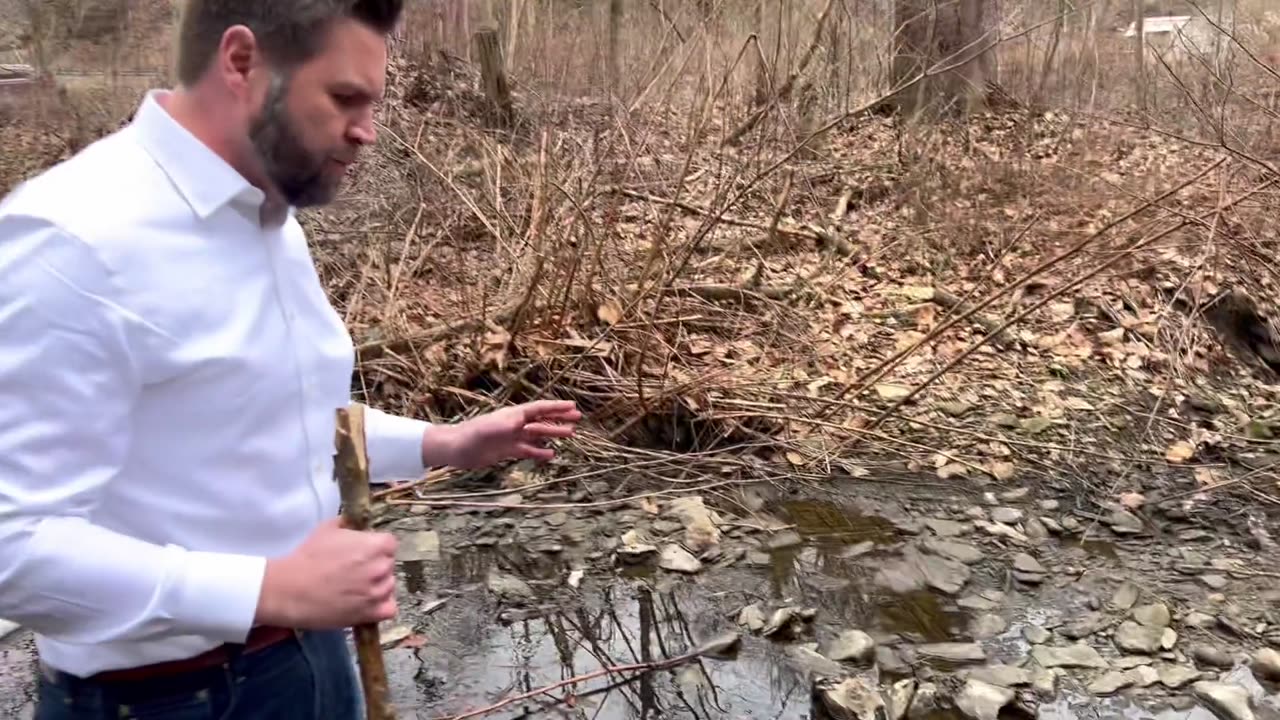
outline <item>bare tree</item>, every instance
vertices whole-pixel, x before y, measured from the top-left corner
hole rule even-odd
[[[908,114],[917,114],[930,108],[938,112],[956,111],[969,112],[983,107],[988,87],[998,81],[996,57],[992,49],[996,38],[999,19],[998,5],[992,0],[894,0],[894,59],[891,80],[896,88],[927,72],[929,77],[898,94],[894,103]]]

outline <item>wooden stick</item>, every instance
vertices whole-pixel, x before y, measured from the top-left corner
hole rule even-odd
[[[336,450],[335,467],[341,495],[345,525],[352,530],[365,531],[371,526],[372,514],[370,507],[369,466],[365,441],[364,406],[354,402],[349,408],[342,408],[337,411]],[[353,627],[353,631],[366,707],[366,720],[395,720],[395,715],[389,700],[389,691],[381,648],[379,628],[375,622]]]

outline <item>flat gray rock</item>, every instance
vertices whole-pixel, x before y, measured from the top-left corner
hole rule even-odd
[[[762,609],[756,604],[752,604],[742,608],[737,617],[737,622],[740,626],[744,627],[753,632],[759,632],[765,627],[766,619]]]
[[[1134,620],[1145,626],[1162,628],[1167,627],[1171,624],[1171,614],[1167,606],[1162,603],[1155,603],[1147,605],[1140,606],[1133,609],[1132,616]]]
[[[969,679],[955,700],[956,708],[962,712],[965,716],[974,720],[998,720],[999,711],[1014,700],[1015,694],[1013,690],[989,684],[980,680]]]
[[[1135,604],[1139,596],[1139,590],[1137,586],[1129,582],[1123,582],[1111,599],[1108,604],[1108,608],[1114,612],[1124,612],[1130,610]]]
[[[662,549],[659,559],[659,567],[671,571],[689,574],[699,572],[702,568],[702,563],[688,551],[676,544],[668,544]]]
[[[857,629],[844,631],[830,641],[822,653],[831,660],[861,663],[870,661],[875,656],[876,642],[872,637],[863,631]]]
[[[1255,652],[1251,660],[1251,667],[1255,675],[1264,679],[1273,681],[1280,680],[1280,653],[1271,648],[1263,648]]]
[[[1049,631],[1042,627],[1038,626],[1025,626],[1022,632],[1024,638],[1030,643],[1036,645],[1047,643],[1051,639],[1052,635]]]
[[[1082,668],[1105,669],[1109,667],[1106,661],[1090,646],[1083,644],[1076,644],[1068,646],[1054,647],[1043,645],[1036,646],[1031,649],[1031,655],[1043,668]]]
[[[944,519],[930,518],[926,518],[923,522],[934,534],[940,537],[957,537],[965,534],[969,532],[970,528],[968,524]]]
[[[1028,669],[1002,664],[997,664],[971,670],[964,674],[965,679],[973,679],[1002,687],[1012,687],[1030,685],[1033,678],[1032,674]]]
[[[1146,654],[1150,655],[1161,651],[1164,637],[1164,629],[1142,625],[1133,621],[1125,621],[1117,629],[1113,639],[1116,647],[1125,652]]]
[[[982,646],[976,643],[935,643],[917,646],[916,651],[920,657],[940,660],[955,663],[978,663],[986,661],[986,654]]]
[[[1030,555],[1026,553],[1019,553],[1014,556],[1013,563],[1014,569],[1020,572],[1041,575],[1045,574],[1047,571],[1040,562]]]
[[[1220,648],[1206,643],[1198,643],[1191,646],[1189,650],[1190,654],[1200,665],[1217,668],[1231,668],[1235,663],[1230,656]]]
[[[1194,684],[1192,688],[1194,696],[1206,703],[1215,713],[1224,720],[1254,720],[1255,715],[1251,707],[1249,690],[1238,685],[1201,681]]]
[[[975,619],[971,625],[971,633],[974,638],[980,640],[990,639],[1004,632],[1008,627],[1008,622],[1003,616],[995,614],[984,614]]]
[[[1198,680],[1203,676],[1201,672],[1191,667],[1182,665],[1166,664],[1157,668],[1160,683],[1171,689],[1180,689],[1190,683]]]
[[[1015,525],[1023,521],[1025,514],[1022,510],[1006,507],[999,507],[992,510],[991,517],[995,522],[1011,525]]]
[[[974,564],[981,561],[986,555],[976,546],[968,543],[931,538],[923,541],[923,547],[927,552],[968,565]]]
[[[1090,682],[1085,689],[1092,694],[1103,696],[1113,694],[1134,684],[1134,678],[1128,672],[1108,671]]]
[[[840,720],[882,720],[885,710],[883,700],[876,686],[863,677],[849,677],[835,684],[823,687],[820,692],[822,703],[830,717]]]
[[[396,560],[400,562],[435,561],[440,560],[440,542],[439,535],[434,531],[418,531],[405,534],[399,538],[396,553]]]

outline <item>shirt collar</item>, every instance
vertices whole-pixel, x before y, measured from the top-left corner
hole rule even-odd
[[[166,174],[196,215],[203,220],[224,206],[232,205],[262,224],[278,226],[295,213],[291,206],[285,213],[265,207],[266,195],[171,116],[157,100],[169,92],[164,90],[152,90],[147,92],[131,124],[137,133],[143,147]]]

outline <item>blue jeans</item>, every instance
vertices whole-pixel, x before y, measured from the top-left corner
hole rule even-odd
[[[35,720],[362,720],[363,700],[355,668],[342,631],[304,632],[254,653],[236,655],[229,664],[181,676],[125,683],[98,683],[46,669],[40,675]]]

